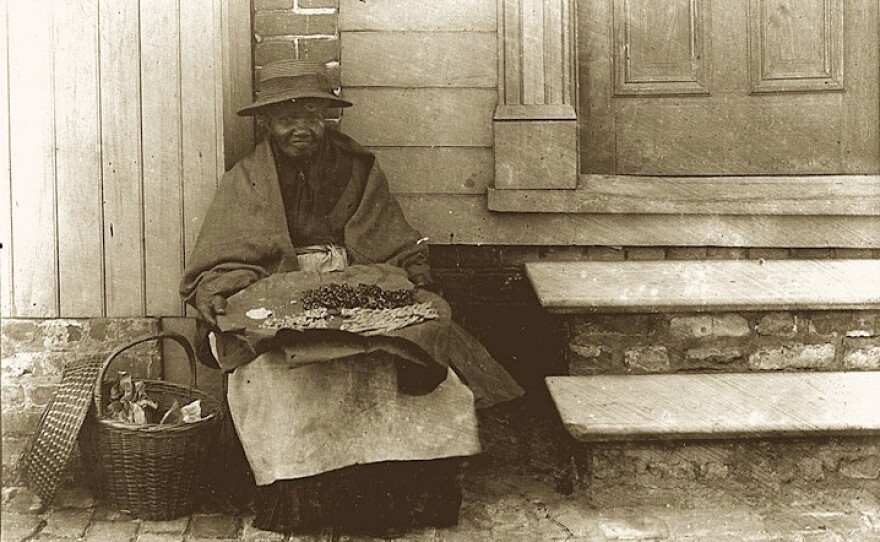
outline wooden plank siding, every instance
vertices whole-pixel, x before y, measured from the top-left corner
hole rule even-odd
[[[225,164],[230,164],[252,145],[252,126],[247,118],[224,124],[250,96],[250,1],[244,0],[205,3],[195,0],[160,0],[121,2],[109,0],[0,2],[0,142],[0,317],[94,317],[181,316],[184,310],[176,290],[186,251],[192,245]]]
[[[427,146],[491,147],[492,143],[492,116],[497,98],[495,89],[467,88],[408,88],[364,87],[346,89],[344,96],[356,105],[345,112],[341,122],[341,129],[365,146]]]
[[[73,0],[55,3],[55,20],[64,22],[54,26],[55,111],[68,113],[56,117],[56,162],[58,217],[58,238],[60,314],[74,317],[102,314],[104,309],[104,267],[103,262],[102,201],[94,195],[102,193],[102,158],[101,135],[94,130],[100,116],[98,9],[98,0]]]
[[[439,31],[496,32],[496,4],[494,0],[479,0],[464,2],[414,2],[410,0],[372,0],[365,2],[358,0],[340,0],[339,5],[340,14],[339,27],[342,32],[355,31],[398,31],[435,32]]]
[[[146,313],[150,315],[163,314],[180,314],[181,300],[177,290],[177,278],[182,273],[184,224],[181,203],[183,195],[181,167],[181,77],[180,6],[177,0],[151,0],[150,6],[141,5],[141,51],[143,160],[145,257]]]
[[[497,42],[495,32],[344,32],[341,37],[341,54],[344,61],[342,79],[344,88],[373,86],[410,88],[431,87],[470,87],[495,89],[497,82]],[[377,69],[376,58],[381,58],[383,69]]]
[[[215,65],[212,55],[213,47],[214,15],[212,11],[197,17],[180,17],[181,51],[187,51],[187,55],[181,59],[181,100],[187,106],[181,109],[182,131],[182,171],[184,182],[184,244],[186,257],[191,252],[218,179],[216,147],[216,114],[214,89],[205,86],[205,82],[213,82]],[[191,13],[199,10],[199,6],[204,4],[198,0],[181,0],[181,12]]]
[[[13,273],[12,248],[12,203],[11,194],[9,114],[8,73],[7,2],[0,2],[0,109],[0,167],[0,315],[8,315],[13,313],[13,291],[12,277]]]
[[[431,208],[435,203],[460,202],[456,197],[464,195],[481,202],[494,176],[492,120],[498,96],[498,54],[496,4],[494,0],[450,4],[414,3],[401,0],[380,0],[367,6],[355,0],[342,0],[339,5],[343,95],[356,105],[342,114],[341,129],[375,152],[394,193],[405,203],[414,198]],[[437,232],[445,230],[451,221],[446,208],[437,207],[418,227]],[[415,223],[413,211],[405,210],[409,219]],[[432,238],[431,242],[449,242]]]
[[[439,195],[397,194],[407,219],[434,244],[574,245],[645,246],[806,247],[872,248],[880,246],[880,230],[876,217],[818,216],[801,217],[791,216],[682,215],[495,213],[487,209],[485,195]]]
[[[100,0],[100,48],[101,130],[103,161],[105,294],[107,316],[128,316],[145,314],[145,284],[142,165],[139,51],[138,3]]]
[[[664,207],[636,208],[628,202],[639,194],[613,194],[613,208],[602,207],[605,201],[583,201],[556,190],[563,212],[507,212],[515,209],[490,208],[484,192],[493,185],[493,173],[482,170],[496,162],[492,122],[498,97],[516,103],[571,103],[570,92],[578,93],[578,117],[590,119],[580,124],[581,164],[588,172],[609,174],[617,167],[613,138],[599,137],[607,132],[620,135],[621,126],[615,126],[611,108],[603,106],[613,89],[613,48],[595,46],[609,41],[610,2],[599,2],[600,12],[590,10],[587,2],[576,2],[577,12],[550,9],[558,0],[509,2],[492,0],[438,4],[400,0],[339,0],[343,94],[356,105],[344,111],[340,128],[376,153],[409,220],[436,244],[477,244],[570,245],[832,247],[872,248],[880,246],[880,228],[876,217],[836,212],[835,203],[815,202],[816,213],[791,213],[776,209],[774,202],[762,200],[751,206],[747,196],[717,205],[726,192],[699,209],[679,217],[680,207],[691,203],[648,196]],[[573,26],[577,18],[579,70],[600,73],[607,84],[570,88],[572,81],[558,69],[573,51],[557,29]],[[834,199],[847,201],[848,209],[874,209],[873,192],[858,202],[837,190]],[[859,49],[847,53],[864,65],[875,65],[878,51]],[[840,121],[853,135],[864,121],[850,110]],[[488,72],[484,49],[493,49],[494,75]],[[869,145],[874,145],[876,126],[864,127]],[[498,27],[516,29],[521,36],[507,36]],[[698,194],[712,194],[716,184]],[[494,34],[496,46],[485,45]],[[714,209],[729,211],[720,217]],[[494,89],[485,85],[494,79]]]
[[[8,5],[9,79],[9,104],[12,219],[13,307],[18,315],[37,317],[58,317],[58,271],[55,193],[55,124],[53,66],[53,2],[49,0],[36,0],[32,2],[13,2]]]
[[[494,175],[494,162],[492,149],[487,147],[371,147],[388,179],[392,193],[399,194],[484,194]]]

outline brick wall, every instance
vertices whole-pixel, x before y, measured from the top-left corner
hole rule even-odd
[[[338,32],[338,0],[254,0],[254,69],[259,70],[262,65],[275,60],[293,58],[321,61],[329,64],[338,81],[338,62],[340,58],[340,48]]]

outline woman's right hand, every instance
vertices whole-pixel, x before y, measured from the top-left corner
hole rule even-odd
[[[226,314],[227,300],[223,297],[219,295],[212,295],[204,299],[198,299],[195,307],[203,319],[211,328],[216,329],[217,325],[216,316],[219,314]]]

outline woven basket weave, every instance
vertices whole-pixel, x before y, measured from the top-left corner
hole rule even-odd
[[[23,476],[27,486],[42,499],[43,505],[47,506],[51,504],[58,488],[66,475],[72,456],[72,452],[92,401],[92,392],[95,380],[102,368],[100,356],[86,356],[71,363],[64,369],[59,386],[52,399],[43,412],[37,427],[21,457],[17,471]]]
[[[169,520],[191,513],[196,489],[201,481],[206,458],[216,437],[223,413],[221,404],[208,394],[195,389],[196,369],[193,350],[187,339],[177,333],[165,332],[138,339],[114,351],[105,362],[94,384],[94,400],[96,416],[86,421],[82,434],[84,455],[92,459],[102,499],[109,505],[129,512],[136,517],[153,520]],[[144,342],[159,339],[170,339],[181,345],[185,351],[190,365],[190,385],[186,386],[155,380],[145,380],[145,392],[149,398],[157,402],[160,411],[167,411],[176,399],[181,406],[197,399],[201,400],[202,416],[208,418],[197,422],[168,425],[151,424],[140,426],[104,418],[104,375],[114,358],[127,349]]]

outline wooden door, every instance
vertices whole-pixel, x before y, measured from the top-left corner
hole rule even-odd
[[[872,174],[880,173],[880,97],[878,93],[878,0],[586,0],[578,2],[580,39],[581,125],[582,172],[634,175],[805,175]]]

